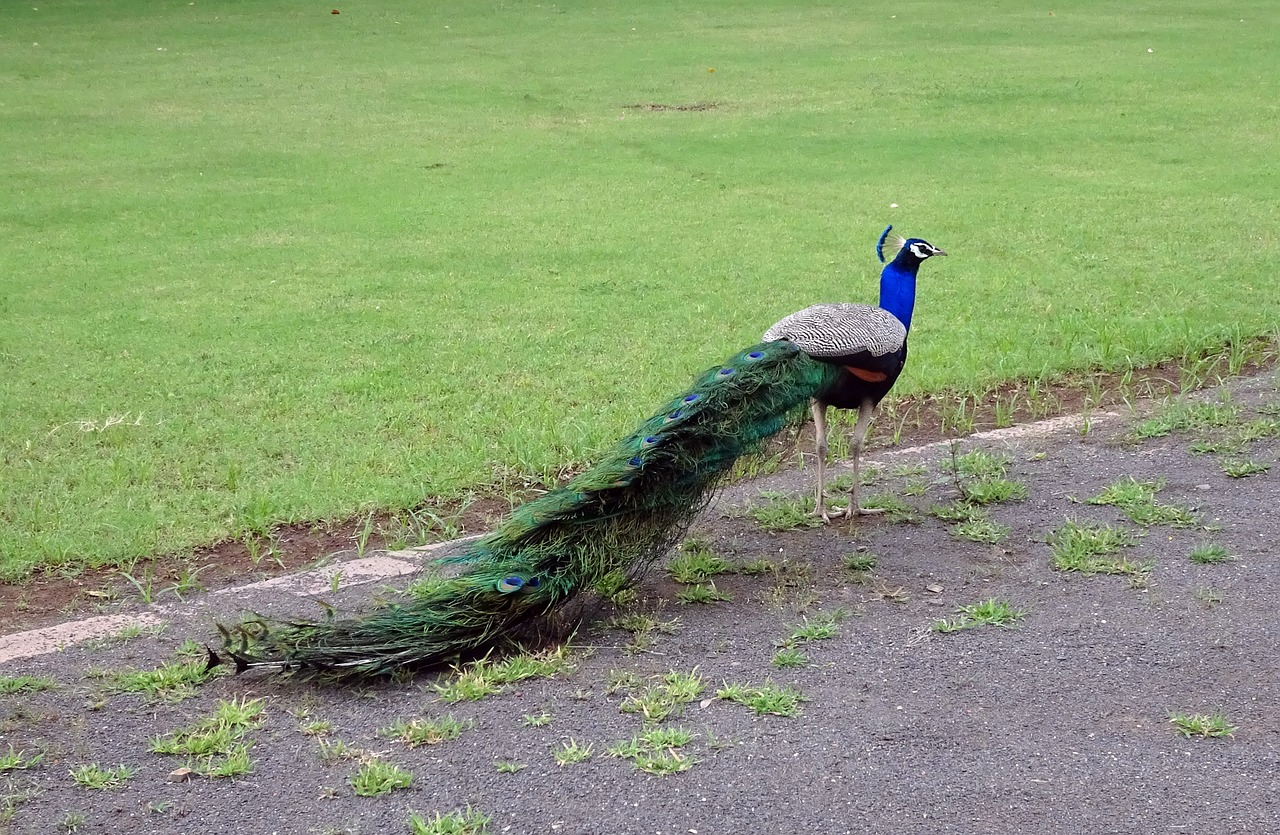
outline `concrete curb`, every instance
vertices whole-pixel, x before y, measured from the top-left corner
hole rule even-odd
[[[483,533],[449,541],[360,558],[254,583],[221,589],[208,595],[209,599],[224,600],[231,595],[242,596],[264,591],[300,597],[314,597],[331,591],[336,581],[343,588],[402,577],[422,570],[425,557],[434,553],[454,551],[480,538]],[[186,604],[158,605],[139,613],[96,616],[0,637],[0,664],[57,652],[87,641],[108,637],[132,626],[153,626],[165,623],[181,608],[189,611],[205,605],[202,600]],[[968,443],[1011,442],[1045,438],[1066,431],[1076,431],[1087,418],[1092,427],[1113,423],[1124,417],[1116,411],[1061,416],[1029,424],[976,433],[959,440]],[[945,440],[908,448],[883,450],[867,456],[869,460],[924,454],[947,447],[952,441]]]

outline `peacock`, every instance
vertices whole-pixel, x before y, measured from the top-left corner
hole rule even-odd
[[[898,249],[895,257],[882,269],[879,307],[856,304],[817,304],[783,318],[764,333],[763,341],[788,340],[800,348],[806,355],[837,367],[833,383],[813,393],[811,404],[816,446],[816,498],[814,514],[829,523],[833,517],[876,514],[883,511],[862,508],[858,500],[860,455],[876,408],[901,375],[907,355],[907,337],[912,319],[919,266],[930,257],[948,255],[945,251],[919,238],[905,239],[895,238],[890,246]],[[829,511],[825,499],[825,467],[829,451],[827,417],[828,407],[858,411],[858,416],[851,435],[852,484],[848,504],[841,510]],[[886,227],[875,247],[880,261],[885,263],[885,247],[893,226]]]
[[[406,603],[385,606],[363,615],[307,621],[252,616],[235,625],[222,625],[223,649],[240,671],[256,667],[345,678],[384,675],[479,654],[526,631],[586,591],[623,589],[673,546],[741,456],[760,450],[766,441],[790,425],[802,423],[808,406],[816,422],[818,455],[818,512],[829,520],[823,497],[827,406],[858,410],[854,460],[874,408],[902,371],[920,263],[944,252],[921,239],[889,238],[890,226],[876,244],[881,262],[887,246],[898,250],[882,272],[880,305],[821,304],[790,315],[769,329],[760,343],[745,348],[706,372],[606,453],[594,466],[562,486],[518,507],[495,530],[443,562],[456,566],[456,573],[436,579]],[[856,477],[850,507],[856,508]]]

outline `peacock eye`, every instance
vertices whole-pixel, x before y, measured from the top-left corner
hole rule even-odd
[[[504,594],[509,594],[518,591],[524,586],[525,582],[523,578],[517,575],[513,575],[504,578],[498,582],[497,587],[498,591]]]
[[[700,395],[696,394],[690,394],[684,398],[684,403],[695,403],[700,399]]]
[[[719,376],[725,377],[730,376],[735,373],[734,368],[722,368],[719,372]]]
[[[764,356],[763,353],[764,352],[756,351],[748,353],[747,358],[751,360],[759,360]]]

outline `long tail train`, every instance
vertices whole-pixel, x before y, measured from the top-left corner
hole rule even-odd
[[[503,525],[449,561],[463,564],[461,573],[434,585],[410,603],[386,607],[362,616],[313,622],[268,620],[259,616],[223,629],[224,648],[240,670],[260,666],[351,676],[387,675],[401,668],[427,666],[485,648],[611,577],[629,580],[672,547],[739,456],[759,450],[765,441],[802,416],[812,396],[831,382],[839,367],[812,359],[787,340],[756,344],[701,375],[692,386],[609,451],[597,464],[562,487],[515,509]]]

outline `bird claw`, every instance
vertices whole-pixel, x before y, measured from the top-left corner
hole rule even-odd
[[[839,507],[828,509],[824,504],[815,508],[810,515],[821,518],[824,523],[830,523],[834,520],[849,517],[849,509],[844,507]]]
[[[880,515],[886,512],[886,509],[882,508],[868,508],[858,507],[854,515],[861,516],[873,516]]]

